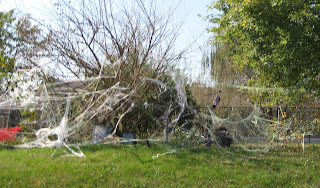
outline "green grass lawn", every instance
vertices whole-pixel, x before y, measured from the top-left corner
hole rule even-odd
[[[213,147],[181,150],[172,153],[174,147],[158,146],[153,145],[150,149],[143,144],[136,147],[129,145],[115,146],[103,145],[81,147],[87,158],[81,158],[64,155],[63,149],[59,149],[54,153],[55,149],[16,149],[0,146],[0,187],[227,187],[320,187],[320,160],[319,145],[306,145],[306,153],[293,149],[285,149],[263,153],[248,152],[234,146],[225,150]],[[156,155],[167,153],[166,155]]]

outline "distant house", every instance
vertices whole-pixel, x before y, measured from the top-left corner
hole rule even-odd
[[[51,87],[54,91],[59,93],[60,92],[66,94],[70,92],[77,92],[83,90],[87,85],[88,84],[87,81],[79,80],[64,80],[66,81],[60,80],[55,80]]]
[[[0,98],[0,129],[3,128],[14,127],[19,126],[20,121],[21,117],[20,110],[8,100]],[[86,83],[83,81],[67,81],[55,80],[53,84],[48,85],[47,88],[50,88],[50,91],[59,94],[66,95],[71,92],[79,91],[85,87]],[[35,92],[38,97],[43,90],[43,88]]]
[[[0,100],[0,129],[3,128],[11,127],[15,127],[19,125],[20,119],[20,112],[16,107],[15,105],[10,104],[10,102],[6,100]]]

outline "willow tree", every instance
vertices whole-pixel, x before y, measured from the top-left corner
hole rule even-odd
[[[229,86],[235,85],[237,86],[244,85],[252,73],[249,69],[245,69],[244,72],[237,71],[234,67],[233,63],[226,56],[226,51],[227,47],[226,45],[222,45],[218,43],[212,43],[208,48],[208,50],[204,55],[202,63],[202,67],[206,70],[210,70],[210,74],[212,78],[217,84]]]

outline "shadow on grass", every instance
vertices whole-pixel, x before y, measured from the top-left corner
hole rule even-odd
[[[142,148],[147,148],[147,145],[145,144],[139,144],[135,145],[131,143],[121,143],[121,145],[120,146],[109,144],[94,144],[80,147],[83,152],[98,152],[106,150],[114,150],[118,151],[127,150],[136,150]],[[151,148],[155,149],[158,146],[152,146]]]
[[[123,149],[121,147],[107,144],[94,144],[92,145],[82,146],[80,147],[83,152],[97,152],[110,149],[115,150],[119,150]]]
[[[5,150],[14,150],[15,148],[13,146],[9,145],[0,145],[0,151]]]

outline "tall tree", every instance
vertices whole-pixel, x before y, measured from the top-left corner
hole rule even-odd
[[[14,64],[14,59],[12,55],[11,55],[13,50],[12,41],[14,37],[12,32],[13,28],[13,23],[15,19],[13,15],[14,11],[11,11],[7,12],[0,12],[0,81],[1,85],[3,84],[4,80],[5,77],[9,74],[13,72]]]
[[[60,0],[54,5],[57,9],[57,18],[56,25],[50,29],[52,30],[52,45],[56,52],[58,65],[63,67],[68,70],[74,77],[89,77],[98,75],[104,65],[111,67],[118,63],[119,65],[116,78],[123,81],[127,80],[130,86],[134,86],[138,82],[140,77],[146,73],[146,69],[152,70],[150,77],[154,78],[158,76],[167,69],[177,56],[172,56],[171,52],[174,46],[178,32],[178,28],[171,28],[173,8],[166,9],[166,14],[160,13],[159,2],[154,0],[149,1],[139,0],[135,0],[129,3],[120,1],[116,2],[110,0],[80,1],[72,1]],[[120,58],[123,61],[119,62]]]
[[[48,54],[47,50],[47,46],[49,41],[50,33],[48,34],[44,33],[38,25],[34,25],[31,21],[32,19],[30,15],[21,15],[15,24],[15,31],[14,33],[16,38],[15,49],[15,54],[16,66],[24,68],[28,68],[39,65],[40,59]]]
[[[209,15],[211,22],[217,24],[217,27],[213,27],[210,31],[215,33],[217,41],[227,46],[228,57],[233,63],[238,70],[243,70],[250,66],[254,71],[254,75],[249,81],[250,86],[254,86],[262,88],[282,88],[289,96],[298,91],[304,92],[305,91],[320,97],[320,35],[320,1],[316,0],[301,0],[293,1],[271,0],[247,0],[243,1],[235,0],[218,0],[209,7],[211,9],[218,9],[221,15]]]
[[[41,29],[37,26],[31,23],[31,19],[29,15],[22,15],[17,18],[13,10],[7,12],[0,12],[0,81],[3,88],[1,94],[12,87],[8,87],[12,84],[10,81],[15,70],[19,68],[29,68],[37,64],[36,61],[39,61],[39,57],[43,56],[44,54],[47,42],[47,37],[42,35]],[[18,80],[12,80],[15,82]]]
[[[170,120],[173,114],[181,114],[184,109],[175,107],[181,103],[176,103],[172,93],[166,100],[157,93],[162,92],[163,84],[156,80],[160,79],[166,82],[173,82],[164,74],[170,71],[173,65],[181,57],[173,52],[175,42],[179,32],[179,25],[173,25],[174,20],[172,16],[175,10],[174,4],[169,8],[163,1],[153,0],[114,1],[110,0],[95,0],[91,1],[85,0],[77,1],[57,0],[55,5],[56,11],[54,24],[49,29],[52,35],[50,42],[54,54],[53,62],[62,69],[60,79],[67,77],[80,78],[89,81],[93,78],[98,78],[94,84],[87,84],[86,91],[91,94],[86,96],[78,106],[82,110],[93,112],[90,116],[86,114],[84,122],[89,124],[112,125],[116,128],[121,127],[127,131],[131,129],[138,129],[145,130],[155,123],[155,114],[165,113]],[[167,105],[157,105],[160,109],[153,108],[148,102],[161,101]],[[121,90],[110,94],[101,93],[101,96],[97,97],[100,92],[106,90],[114,91],[121,86]],[[161,5],[166,7],[161,9]]]

